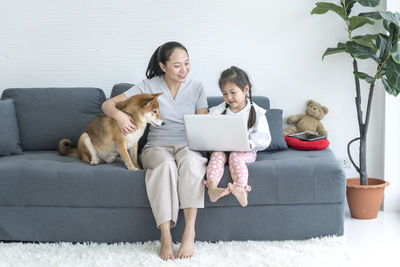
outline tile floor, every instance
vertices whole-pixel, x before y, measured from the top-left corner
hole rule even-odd
[[[344,235],[351,254],[356,260],[358,266],[395,267],[400,267],[400,213],[390,212],[380,212],[376,219],[368,220],[362,220],[351,218],[350,213],[347,208],[345,215],[345,224]]]

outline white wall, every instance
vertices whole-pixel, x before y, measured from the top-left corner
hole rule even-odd
[[[397,115],[400,114],[400,98],[391,96],[387,94],[385,97],[385,150],[384,158],[385,157],[384,173],[385,179],[389,181],[392,184],[385,190],[385,210],[391,210],[400,211],[400,141],[399,137],[400,129],[400,121]],[[387,0],[387,10],[394,12],[400,12],[400,2],[397,0]]]
[[[148,60],[157,46],[167,41],[174,40],[182,42],[189,50],[192,66],[191,76],[203,82],[208,95],[218,95],[217,79],[222,70],[234,64],[246,70],[254,81],[255,94],[270,96],[271,107],[284,109],[284,117],[304,112],[305,102],[309,99],[313,99],[328,107],[330,111],[323,121],[329,133],[331,147],[337,156],[345,156],[347,142],[357,136],[358,131],[354,101],[355,93],[351,59],[346,55],[332,55],[322,61],[321,56],[327,47],[335,47],[338,41],[346,41],[345,24],[336,14],[320,15],[309,15],[316,1],[252,1],[172,0],[166,1],[138,0],[134,1],[124,0],[53,0],[26,0],[12,1],[0,0],[0,92],[7,87],[77,86],[93,86],[103,88],[108,96],[113,84],[121,82],[137,82],[143,79]],[[383,177],[383,91],[380,83],[376,89],[369,132],[368,155],[369,175],[373,177]],[[346,169],[347,177],[358,176],[354,170]],[[373,70],[373,66],[368,64],[360,71]]]

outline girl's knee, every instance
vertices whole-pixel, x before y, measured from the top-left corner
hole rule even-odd
[[[229,162],[233,162],[236,161],[236,162],[241,160],[241,152],[231,152],[229,156]]]

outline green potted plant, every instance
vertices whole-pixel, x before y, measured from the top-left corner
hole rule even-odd
[[[361,13],[357,15],[352,15],[351,12],[354,5],[358,4],[365,7],[377,7],[381,0],[340,0],[339,4],[324,2],[317,2],[315,7],[310,14],[324,14],[331,11],[337,14],[343,20],[346,27],[347,35],[347,41],[338,43],[336,47],[327,49],[321,59],[328,55],[339,53],[346,53],[352,57],[353,61],[353,71],[355,82],[356,95],[355,100],[360,136],[351,140],[347,146],[348,155],[351,162],[359,174],[360,178],[353,178],[347,179],[347,199],[352,217],[364,219],[376,218],[383,198],[384,188],[390,184],[381,179],[369,178],[367,174],[366,155],[366,141],[371,109],[373,94],[376,82],[381,81],[387,93],[394,96],[398,95],[400,91],[400,49],[399,45],[400,29],[400,13],[382,12],[377,11]],[[386,31],[379,33],[372,33],[360,35],[355,35],[353,32],[367,24],[373,25],[376,21],[382,22]],[[359,71],[358,66],[358,60],[367,60],[372,61],[376,66],[376,72],[372,75]],[[365,117],[361,105],[361,86],[360,79],[367,84],[368,96]],[[351,144],[356,141],[359,141],[359,166],[356,164],[351,156],[350,149]]]

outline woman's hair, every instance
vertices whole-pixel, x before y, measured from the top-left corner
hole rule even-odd
[[[166,63],[169,59],[171,55],[176,48],[180,48],[184,50],[188,53],[186,48],[181,44],[178,42],[171,41],[164,44],[158,47],[153,54],[149,62],[146,72],[146,76],[149,80],[150,79],[156,76],[160,76],[164,73],[159,65],[160,62],[166,65]]]
[[[243,70],[235,66],[231,66],[231,67],[227,69],[222,72],[218,83],[221,90],[227,83],[232,83],[239,87],[242,91],[244,91],[246,86],[248,86],[249,90],[249,100],[251,104],[251,107],[248,120],[248,129],[252,128],[254,125],[256,121],[256,113],[253,105],[252,96],[252,89],[251,91],[252,86],[250,82],[249,78],[246,72]],[[221,114],[226,114],[226,111],[229,106],[230,105],[226,104],[226,108],[224,112]]]

